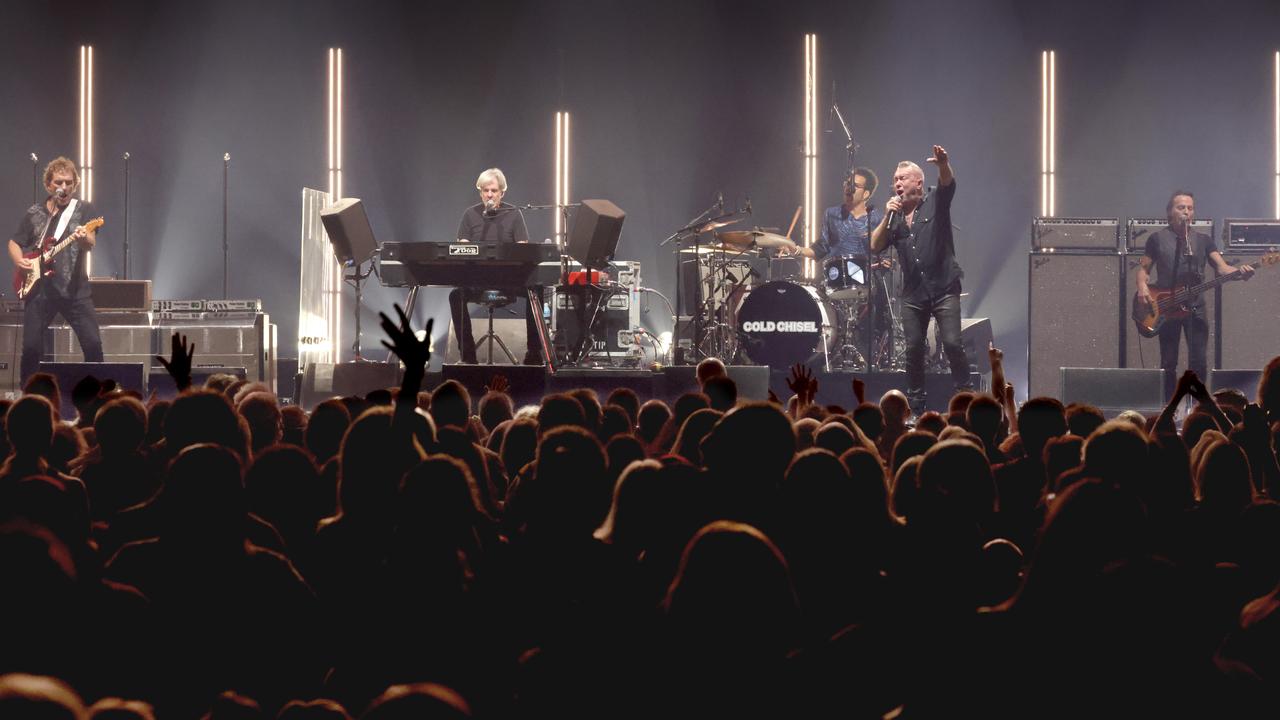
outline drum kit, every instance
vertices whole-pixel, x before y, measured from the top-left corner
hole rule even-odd
[[[865,268],[865,256],[832,256],[822,261],[818,278],[806,279],[801,258],[793,254],[797,246],[789,237],[762,229],[718,231],[739,221],[735,220],[710,222],[697,229],[712,236],[707,243],[681,249],[681,266],[696,265],[697,289],[691,306],[698,322],[695,343],[698,357],[716,357],[727,363],[748,363],[778,367],[819,362],[828,370],[898,370],[904,367],[905,355],[898,313],[895,272],[891,267]],[[879,308],[878,337],[867,338],[866,328]],[[870,345],[870,363],[865,354]]]

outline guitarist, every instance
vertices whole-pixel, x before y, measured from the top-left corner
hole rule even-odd
[[[86,231],[84,223],[94,216],[92,205],[72,197],[80,184],[76,165],[66,157],[57,157],[47,165],[43,177],[48,196],[44,202],[33,205],[27,210],[8,245],[10,257],[17,269],[28,270],[33,263],[23,255],[41,250],[72,235],[77,239],[51,260],[48,269],[53,273],[40,279],[25,298],[21,375],[23,381],[36,372],[44,352],[44,332],[56,314],[62,314],[75,333],[88,363],[104,361],[102,345],[85,264],[85,253],[93,248],[96,242],[96,231]]]
[[[1177,190],[1171,196],[1167,206],[1168,226],[1151,234],[1146,243],[1145,254],[1136,273],[1136,291],[1141,300],[1148,303],[1152,302],[1151,288],[1165,290],[1197,284],[1202,281],[1207,261],[1212,261],[1218,274],[1232,273],[1238,270],[1224,260],[1210,236],[1190,229],[1195,216],[1194,197],[1190,191]],[[1202,295],[1196,295],[1186,304],[1187,316],[1180,318],[1166,317],[1159,333],[1161,367],[1164,372],[1164,390],[1166,399],[1172,396],[1177,381],[1180,335],[1185,334],[1188,350],[1188,367],[1200,377],[1207,377],[1207,348],[1208,324]],[[1251,266],[1243,265],[1238,268],[1246,279],[1254,273]],[[1155,283],[1149,281],[1153,267],[1155,272]]]

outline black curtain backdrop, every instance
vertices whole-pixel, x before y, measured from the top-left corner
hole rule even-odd
[[[231,296],[261,297],[280,328],[281,356],[295,355],[301,188],[326,186],[326,48],[345,49],[345,195],[363,198],[378,240],[452,239],[461,211],[475,200],[474,177],[486,167],[504,168],[513,204],[552,202],[553,112],[573,113],[572,195],[611,199],[628,212],[618,257],[642,261],[645,284],[673,292],[673,262],[659,242],[724,193],[728,205],[752,198],[755,225],[785,229],[802,196],[803,34],[818,32],[823,134],[820,167],[823,205],[836,204],[846,159],[839,127],[825,123],[830,102],[838,101],[861,148],[857,159],[888,180],[898,159],[923,161],[934,141],[950,149],[959,184],[954,214],[969,317],[989,317],[1022,394],[1026,336],[1026,258],[1031,218],[1039,211],[1040,50],[1058,51],[1058,214],[1065,216],[1160,216],[1172,188],[1194,189],[1201,217],[1268,216],[1273,212],[1273,54],[1279,45],[1280,3],[1266,1],[1187,5],[1149,2],[709,2],[251,2],[7,2],[0,30],[0,209],[12,228],[32,199],[30,154],[76,156],[78,45],[94,44],[96,65],[95,200],[109,221],[94,256],[94,275],[117,275],[122,267],[123,152],[131,153],[131,276],[154,279],[157,299],[221,296],[222,154],[230,152]],[[365,292],[365,348],[377,347],[376,315],[404,294],[374,286]],[[428,293],[420,316],[448,317],[442,293]],[[525,213],[534,238],[551,236],[551,216]],[[645,323],[667,330],[666,308],[655,301]]]

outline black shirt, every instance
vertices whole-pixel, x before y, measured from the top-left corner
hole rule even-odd
[[[457,238],[473,242],[528,242],[529,236],[522,213],[512,205],[502,202],[493,215],[485,215],[483,204],[476,204],[465,211],[460,221]]]
[[[889,238],[887,243],[897,248],[903,272],[902,298],[913,303],[929,302],[945,295],[960,293],[963,273],[955,257],[953,234],[950,211],[956,185],[954,180],[925,196],[915,212],[913,223],[909,228],[903,216],[898,216],[888,230]]]
[[[95,216],[93,204],[77,201],[71,217],[60,237],[53,238],[64,210],[60,209],[51,216],[45,202],[34,204],[26,211],[12,239],[27,255],[41,247],[44,239],[41,234],[55,242],[73,233],[77,226],[82,225]],[[88,297],[91,293],[84,261],[84,252],[80,242],[72,242],[51,261],[55,273],[40,283],[47,284],[61,296],[74,299]]]
[[[1192,285],[1203,282],[1206,264],[1210,253],[1217,251],[1216,244],[1210,235],[1194,231],[1190,233],[1190,254],[1187,253],[1187,246],[1175,231],[1167,227],[1149,234],[1144,253],[1151,260],[1155,281],[1150,286],[1160,289],[1169,289],[1177,285]],[[1203,296],[1199,293],[1189,305],[1196,307],[1203,305]],[[1178,282],[1175,282],[1173,265],[1176,256]]]

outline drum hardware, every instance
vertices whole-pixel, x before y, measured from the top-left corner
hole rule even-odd
[[[830,348],[838,338],[834,336],[840,329],[834,308],[815,286],[779,281],[765,284],[749,292],[736,314],[738,335],[740,348],[753,363],[778,367],[808,362],[815,354],[821,353],[825,369],[831,370]]]
[[[721,244],[746,250],[757,249],[791,249],[795,247],[795,243],[787,237],[778,234],[756,229],[747,231],[728,231],[714,234],[717,240]]]

